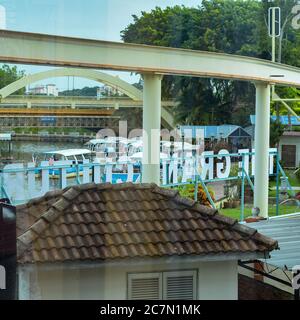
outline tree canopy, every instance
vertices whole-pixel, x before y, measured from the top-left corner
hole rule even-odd
[[[8,85],[13,82],[17,81],[19,79],[24,76],[24,72],[22,71],[18,71],[16,66],[9,67],[11,66],[5,64],[0,67],[0,89]],[[14,93],[15,94],[24,94],[25,92],[25,88],[23,88]]]
[[[201,5],[197,8],[188,8],[184,6],[176,6],[163,9],[157,7],[149,12],[141,12],[140,16],[133,15],[133,22],[121,32],[122,39],[126,42],[185,48],[250,56],[271,60],[271,40],[268,35],[267,24],[267,17],[268,7],[277,5],[283,7],[282,18],[283,24],[281,37],[277,42],[282,50],[277,50],[279,59],[285,63],[300,66],[300,36],[291,26],[291,9],[295,4],[295,0],[278,0],[270,3],[266,0],[261,1],[255,0],[203,0]],[[249,115],[254,112],[255,97],[253,85],[245,82],[181,77],[165,76],[163,80],[162,91],[163,98],[176,98],[179,102],[175,112],[175,116],[178,123],[193,124],[218,124],[229,123],[243,125],[247,125],[249,121]]]

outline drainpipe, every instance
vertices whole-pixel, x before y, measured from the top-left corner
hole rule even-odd
[[[0,199],[0,233],[1,237],[0,242],[0,300],[15,300],[17,297],[17,289],[16,282],[17,284],[16,271],[16,210],[14,206],[10,205],[8,199]]]

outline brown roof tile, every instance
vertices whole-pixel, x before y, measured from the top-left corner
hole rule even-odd
[[[129,183],[117,185],[105,184],[89,184],[71,187],[59,191],[49,192],[43,197],[32,200],[26,204],[17,207],[18,259],[20,263],[37,262],[60,262],[78,260],[102,260],[120,258],[169,256],[174,255],[197,255],[257,252],[267,252],[277,248],[277,242],[260,234],[255,230],[240,224],[233,219],[219,215],[217,211],[201,205],[191,200],[180,197],[177,191],[160,188],[153,184],[143,184],[137,185]]]

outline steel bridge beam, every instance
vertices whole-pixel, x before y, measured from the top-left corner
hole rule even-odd
[[[2,99],[0,103],[0,106],[12,105],[13,106],[24,106],[30,103],[32,107],[35,106],[49,105],[52,106],[70,106],[74,103],[76,107],[85,106],[89,106],[93,107],[97,106],[102,107],[115,107],[116,105],[120,108],[138,108],[143,106],[143,100],[133,100],[129,98],[122,97],[116,98],[105,98],[97,99],[96,97],[72,96],[61,96],[55,97],[49,96],[19,95],[11,95],[7,97]],[[166,100],[161,102],[162,107],[173,107],[176,105],[175,101],[170,100]]]
[[[0,117],[4,115],[7,115],[24,116],[24,113],[27,115],[51,116],[80,116],[111,116],[116,111],[113,109],[77,109],[67,108],[57,109],[49,108],[51,109],[41,108],[32,108],[28,109],[24,112],[24,109],[20,108],[0,108]]]
[[[102,128],[109,127],[117,130],[118,126],[119,117],[101,117],[97,116],[89,117],[78,116],[66,117],[61,116],[56,118],[52,120],[48,118],[48,120],[39,116],[24,116],[16,117],[4,116],[0,118],[0,127],[12,130],[12,129],[17,128],[26,128],[30,127],[45,128],[61,127],[70,128],[78,127],[89,128]]]

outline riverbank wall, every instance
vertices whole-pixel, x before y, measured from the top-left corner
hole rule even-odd
[[[84,143],[96,137],[96,135],[77,135],[67,134],[69,135],[63,134],[43,134],[45,135],[37,134],[16,134],[12,137],[12,141],[29,141],[50,142],[59,142],[80,143]]]

